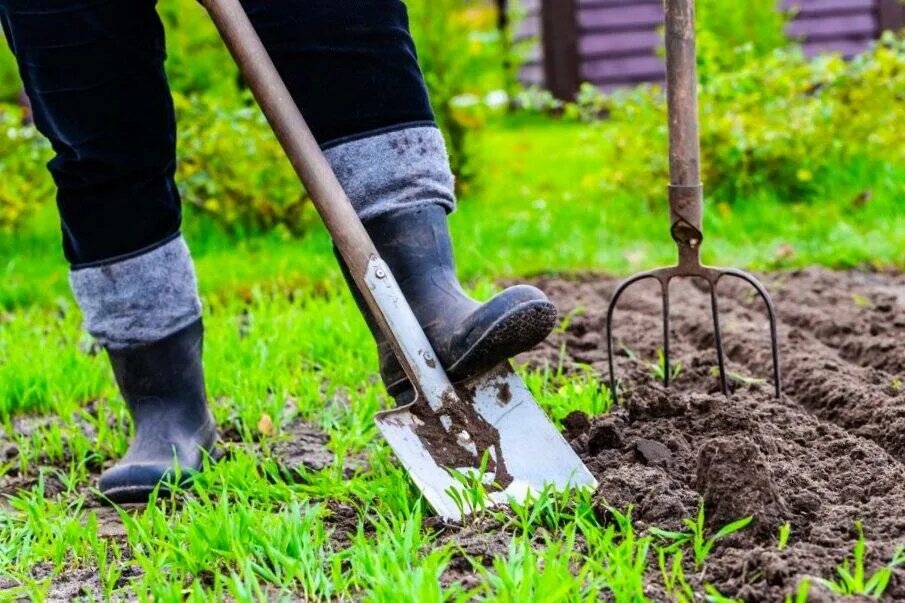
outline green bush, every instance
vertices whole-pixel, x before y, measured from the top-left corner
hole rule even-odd
[[[238,70],[220,38],[207,13],[196,0],[171,0],[158,3],[157,9],[165,26],[167,47],[167,58],[166,67],[171,88],[176,92],[186,95],[200,94],[235,95],[239,87],[239,77]]]
[[[904,165],[905,147],[901,142],[901,126],[905,117],[902,95],[905,91],[905,43],[889,34],[871,50],[849,63],[836,56],[825,56],[809,61],[796,49],[777,51],[759,59],[749,61],[738,71],[714,76],[701,88],[702,141],[705,177],[715,193],[728,201],[767,188],[788,199],[810,198],[821,192],[820,182],[837,181],[859,165]]]
[[[788,46],[790,42],[785,33],[790,15],[777,9],[777,3],[761,0],[739,0],[733,3],[732,10],[727,10],[726,0],[696,0],[696,17],[697,54],[700,80],[705,83],[711,75],[734,70],[738,67],[739,53],[744,53],[746,60],[765,56],[774,51]]]
[[[33,126],[22,126],[22,109],[15,105],[2,105],[0,109],[0,230],[11,230],[40,204],[53,197],[53,183],[44,166],[51,156],[50,146]]]
[[[15,102],[18,94],[21,89],[21,85],[15,60],[8,47],[1,31],[0,32],[0,102],[10,103]]]
[[[293,234],[302,233],[306,224],[304,210],[308,198],[258,108],[246,96],[219,97],[215,95],[197,95],[189,97],[175,92],[174,97],[179,123],[179,160],[177,179],[185,204],[209,216],[228,230],[236,233],[281,227]],[[55,188],[44,166],[52,154],[50,146],[34,127],[21,125],[21,110],[13,104],[0,109],[0,228],[8,230],[16,226],[37,207],[53,198]]]
[[[905,165],[905,145],[901,145],[901,123],[905,122],[905,39],[888,33],[869,50],[849,63],[834,54],[807,60],[796,46],[768,50],[748,44],[718,50],[705,40],[701,56],[700,115],[703,178],[709,196],[729,203],[765,191],[787,200],[805,200],[820,196],[826,187],[857,181],[860,173],[883,173],[888,167]],[[665,95],[658,86],[644,86],[606,96],[585,85],[577,103],[565,107],[565,117],[589,121],[602,114],[608,117],[594,126],[610,143],[613,155],[604,159],[606,167],[596,177],[604,188],[631,192],[640,198],[659,201],[668,175]],[[734,65],[734,69],[718,70],[710,57],[720,54],[720,65]]]
[[[174,98],[179,124],[179,158],[177,181],[185,203],[202,211],[233,232],[252,231],[282,226],[295,235],[304,230],[305,223],[303,213],[308,197],[263,116],[249,95],[240,97],[222,97],[212,94],[187,96],[176,93]]]
[[[406,0],[412,33],[437,120],[446,137],[453,169],[462,184],[467,181],[469,168],[467,157],[468,148],[466,137],[468,132],[484,125],[486,107],[483,99],[490,91],[504,89],[507,84],[507,69],[513,69],[513,60],[504,61],[504,53],[511,51],[511,47],[497,29],[497,14],[494,5],[486,0]]]

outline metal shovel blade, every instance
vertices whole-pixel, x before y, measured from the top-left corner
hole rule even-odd
[[[482,476],[485,485],[495,479],[500,484],[500,468],[505,468],[507,486],[501,489],[487,488],[488,493],[482,504],[488,507],[508,503],[510,499],[523,503],[529,495],[536,496],[548,487],[558,491],[584,487],[595,489],[598,482],[538,405],[521,379],[507,361],[491,371],[455,388],[459,399],[473,408],[499,437],[491,451],[496,471],[494,478],[489,474]],[[450,469],[468,475],[480,471],[474,466],[447,466],[434,444],[426,438],[425,420],[419,414],[416,403],[379,413],[374,417],[378,427],[417,486],[437,513],[446,520],[457,521],[474,510],[465,493],[466,485],[454,477]]]

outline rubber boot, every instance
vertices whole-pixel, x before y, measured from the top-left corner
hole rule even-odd
[[[217,438],[215,422],[207,406],[202,364],[203,328],[201,319],[160,341],[121,350],[107,350],[117,382],[135,424],[135,436],[124,458],[101,475],[98,488],[109,500],[116,503],[145,502],[154,488],[162,482],[161,492],[166,491],[166,484],[174,482],[178,476],[182,485],[201,468],[204,455],[212,452]]]
[[[467,296],[456,278],[446,212],[441,206],[430,205],[380,216],[364,224],[382,258],[388,265],[439,359],[454,383],[477,375],[522,352],[530,349],[547,337],[555,325],[557,314],[555,307],[539,289],[524,284],[510,287],[483,304]],[[388,392],[401,406],[414,400],[414,391],[394,353],[353,283],[344,262],[340,261],[345,277],[378,345],[381,375]]]

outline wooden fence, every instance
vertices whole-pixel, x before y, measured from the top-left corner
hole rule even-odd
[[[524,17],[517,38],[536,38],[539,42],[521,72],[523,82],[548,88],[557,98],[572,99],[581,82],[590,82],[606,90],[644,82],[658,82],[664,79],[665,66],[655,51],[663,44],[659,31],[663,22],[662,0],[521,0]],[[788,35],[801,41],[805,52],[811,55],[823,52],[839,52],[848,59],[859,53],[884,30],[897,30],[905,26],[905,8],[900,0],[779,0],[782,7],[796,12],[788,27]]]

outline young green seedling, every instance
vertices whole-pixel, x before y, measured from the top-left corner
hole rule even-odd
[[[477,517],[487,510],[488,504],[488,486],[485,482],[490,461],[489,449],[483,454],[478,468],[461,470],[450,468],[446,469],[460,487],[452,486],[445,491],[453,501],[461,515],[466,518],[470,513]],[[500,486],[494,482],[488,485],[494,489]]]
[[[671,551],[679,550],[686,545],[690,545],[694,554],[695,568],[700,570],[713,549],[717,542],[747,527],[754,520],[752,515],[732,522],[719,529],[714,535],[709,538],[705,536],[705,515],[703,502],[699,507],[696,519],[685,519],[684,523],[689,530],[684,532],[669,531],[654,527],[649,528],[650,533],[657,537],[670,542],[664,550]]]
[[[683,554],[681,550],[677,550],[670,555],[668,551],[664,548],[657,548],[658,566],[660,570],[665,590],[672,598],[677,603],[692,603],[694,600],[694,591],[688,583],[684,573],[683,562]],[[668,554],[670,561],[667,561]]]
[[[791,533],[791,523],[787,521],[779,526],[778,536],[778,540],[777,547],[780,551],[785,549],[788,543]]]
[[[716,589],[716,587],[711,584],[706,584],[705,587],[706,594],[705,599],[710,603],[741,603],[742,600],[725,596]]]
[[[856,521],[854,525],[858,535],[853,550],[851,558],[845,560],[836,569],[837,578],[833,580],[821,579],[821,583],[833,592],[842,595],[861,595],[878,599],[882,596],[889,584],[894,569],[899,566],[905,564],[905,547],[898,547],[889,563],[875,571],[872,575],[868,576],[866,570],[867,547],[862,525],[860,521]]]
[[[903,384],[903,379],[899,377],[893,377],[890,383],[890,387],[893,392],[898,393],[902,392],[905,388],[905,384]]]
[[[657,348],[657,361],[648,364],[652,376],[659,381],[664,381],[666,374],[666,360],[663,348]],[[670,381],[675,381],[681,373],[683,369],[683,366],[681,362],[675,362],[670,366],[669,375]]]
[[[802,578],[798,584],[794,597],[789,593],[784,599],[784,603],[807,603],[809,596],[811,581],[807,578]]]

